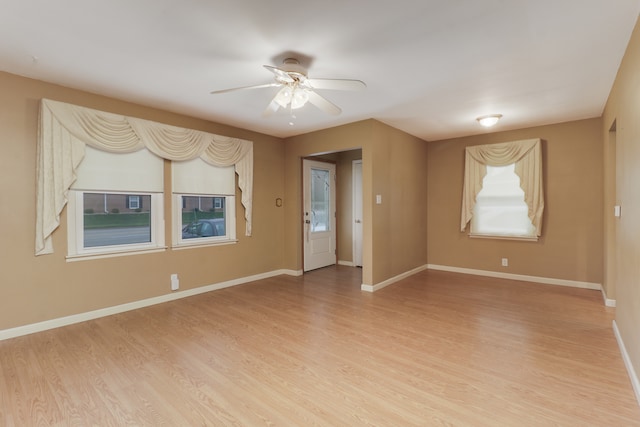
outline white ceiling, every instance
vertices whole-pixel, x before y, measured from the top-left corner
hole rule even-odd
[[[313,2],[303,0],[0,0],[0,70],[282,137],[290,136],[372,117],[428,141],[485,132],[474,120],[481,115],[500,112],[504,117],[492,131],[505,130],[600,116],[640,10],[640,0],[327,0]],[[294,120],[285,113],[268,118],[260,116],[278,88],[255,89],[210,96],[209,91],[271,82],[273,76],[262,64],[279,66],[288,51],[310,59],[308,77],[362,79],[368,86],[364,92],[321,91],[322,95],[343,108],[341,116],[330,116],[309,105],[298,111]]]

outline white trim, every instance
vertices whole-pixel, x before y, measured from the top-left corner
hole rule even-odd
[[[234,243],[238,242],[236,234],[236,221],[235,196],[231,195],[217,194],[200,194],[172,193],[173,218],[172,225],[173,230],[172,241],[172,249],[179,249],[212,246]],[[183,214],[183,197],[216,198],[225,198],[224,206],[225,236],[219,236],[202,237],[191,239],[182,239],[182,230],[184,226],[182,222]]]
[[[427,266],[428,269],[453,272],[467,274],[507,279],[539,283],[572,287],[596,290],[602,290],[602,285],[598,283],[576,281],[570,280],[523,275],[518,274],[506,273],[492,271],[463,268],[429,264]]]
[[[363,233],[363,229],[360,234],[360,242],[358,242],[356,230],[356,220],[360,222],[360,226],[362,226],[363,212],[363,208],[364,204],[363,199],[362,166],[362,159],[352,160],[352,209],[351,213],[352,229],[352,257],[353,261],[351,265],[356,266],[356,262],[360,262],[361,267],[363,263],[362,256],[363,249],[362,247]],[[356,174],[356,165],[360,164],[360,173]],[[356,218],[355,213],[359,210],[360,212],[360,218]],[[359,245],[360,249],[359,254],[357,249]],[[358,181],[360,185],[355,185]]]
[[[423,265],[418,267],[400,274],[375,285],[361,284],[361,291],[374,292],[410,276],[427,269],[429,265]]]
[[[110,191],[70,189],[67,204],[67,236],[68,248],[66,258],[67,262],[123,256],[134,255],[166,250],[164,231],[165,224],[164,219],[163,193],[116,192]],[[86,193],[129,196],[135,195],[150,196],[150,241],[145,243],[123,244],[90,247],[84,248],[84,197]]]
[[[142,250],[129,250],[115,251],[107,253],[92,255],[81,255],[65,256],[66,262],[72,262],[99,259],[133,255],[154,253],[167,251],[168,247],[164,246],[157,248]]]
[[[279,274],[283,274],[293,276],[301,276],[304,274],[303,270],[296,270],[284,269],[280,269],[282,270],[278,270]]]
[[[302,271],[281,269],[277,270],[200,287],[171,293],[110,307],[49,320],[17,327],[8,329],[0,330],[0,341],[73,324],[95,319],[158,304],[217,290],[254,281],[269,278],[280,275],[287,275],[298,276],[302,275]]]
[[[505,235],[496,235],[476,233],[470,233],[467,235],[471,238],[487,239],[510,240],[536,242],[538,241],[538,236],[527,236]]]
[[[613,329],[624,363],[636,397],[638,404],[640,404],[640,382],[631,361],[618,328],[615,319],[613,322]]]
[[[210,241],[206,243],[196,243],[188,245],[184,244],[180,246],[172,246],[171,249],[174,250],[181,250],[196,249],[206,247],[211,247],[227,245],[235,244],[240,241],[236,239],[234,240]]]
[[[604,288],[604,286],[602,286],[601,290],[605,306],[610,307],[616,307],[616,300],[614,299],[609,299],[606,294],[606,292]]]
[[[349,266],[349,267],[353,267],[355,266],[353,262],[351,261],[338,260],[338,265]]]

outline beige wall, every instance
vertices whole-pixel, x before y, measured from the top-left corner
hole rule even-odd
[[[364,262],[369,266],[363,282],[374,284],[426,264],[426,142],[373,120],[369,120],[294,138],[287,141],[231,127],[0,72],[0,143],[3,155],[0,159],[2,203],[0,207],[0,255],[4,273],[0,282],[0,330],[39,322],[140,300],[170,293],[170,274],[179,274],[181,290],[189,289],[285,268],[301,270],[300,205],[301,157],[321,153],[350,151],[337,156],[341,174],[351,175],[344,166],[356,157],[363,157],[363,187],[365,210]],[[53,234],[55,254],[34,257],[36,135],[39,102],[43,97],[92,108],[254,141],[254,236],[243,236],[244,222],[239,220],[237,227],[239,243],[232,245],[90,260],[66,262],[66,211],[62,212],[61,225]],[[341,250],[350,259],[350,231],[346,227],[340,232]],[[171,242],[171,210],[168,197],[165,204],[166,240]],[[170,182],[170,164],[165,162],[165,186]],[[382,194],[383,205],[374,205],[373,194]],[[284,207],[276,207],[275,198],[284,199]],[[243,211],[238,196],[237,207],[239,219]],[[345,205],[344,215],[350,215],[350,203]]]
[[[592,119],[567,123],[433,142],[429,142],[429,182],[428,247],[430,264],[501,272],[601,284],[603,280],[603,234],[602,229],[603,179],[601,119]],[[540,137],[543,141],[545,204],[542,235],[538,242],[531,242],[470,238],[459,230],[464,164],[464,150],[466,146],[519,140]],[[509,267],[501,267],[501,258],[509,258]]]
[[[373,285],[425,264],[430,249],[429,263],[496,270],[500,257],[510,257],[509,272],[598,282],[602,280],[599,257],[600,233],[580,231],[601,221],[601,214],[585,215],[580,223],[565,228],[567,204],[582,212],[592,212],[594,199],[574,193],[582,182],[597,190],[602,180],[596,154],[590,148],[598,145],[598,120],[429,143],[373,120],[364,121],[291,138],[285,141],[251,132],[94,95],[3,73],[0,77],[2,89],[0,139],[2,146],[2,210],[0,255],[6,270],[0,286],[0,299],[13,302],[0,311],[0,329],[12,327],[138,300],[168,293],[170,273],[179,273],[182,290],[284,268],[301,270],[301,157],[326,153],[344,152],[330,157],[337,162],[340,178],[340,208],[339,259],[351,261],[351,160],[363,158],[364,238],[364,283]],[[239,243],[235,245],[67,263],[64,257],[66,250],[66,216],[64,211],[60,227],[54,234],[55,254],[33,257],[35,148],[38,101],[44,97],[151,120],[253,140],[255,152],[254,237],[244,238],[242,220],[238,224]],[[560,176],[559,183],[548,189],[544,239],[537,245],[509,242],[473,241],[457,231],[459,210],[459,190],[462,168],[462,150],[465,145],[528,138],[544,138],[548,177]],[[166,204],[167,236],[170,232],[170,206]],[[274,206],[277,197],[285,199],[283,208]],[[571,153],[582,146],[582,157],[577,158]],[[383,204],[374,204],[376,194],[382,195]],[[427,209],[427,188],[430,202]],[[530,258],[537,262],[523,262]]]
[[[277,138],[7,74],[0,72],[0,169],[3,175],[0,184],[0,261],[4,273],[0,282],[0,330],[170,293],[169,274],[179,273],[182,290],[281,269],[302,270],[301,157],[341,152],[328,157],[337,162],[340,181],[339,260],[351,261],[350,200],[350,162],[357,157],[363,159],[364,242],[363,283],[374,285],[427,263],[604,284],[608,296],[618,300],[617,321],[636,367],[640,370],[640,338],[636,337],[640,322],[640,281],[636,266],[640,251],[639,230],[633,219],[640,215],[640,202],[636,190],[640,175],[640,125],[640,34],[636,30],[602,118],[427,143],[373,119],[281,140]],[[234,245],[66,263],[66,213],[53,237],[56,253],[35,258],[33,251],[35,212],[35,160],[38,102],[44,97],[135,117],[252,140],[255,152],[254,191],[254,237],[243,236],[244,222],[238,221],[239,244]],[[460,205],[464,146],[542,137],[546,200],[543,235],[538,243],[472,239],[459,232]],[[623,204],[623,218],[614,221],[606,215],[614,202]],[[167,241],[170,241],[170,205],[165,206]],[[509,268],[499,266],[502,257],[509,257]],[[276,207],[275,198],[283,198],[284,207]],[[615,119],[618,126],[615,133],[608,132]],[[376,194],[382,195],[383,204],[375,204]],[[238,219],[244,210],[237,199]]]
[[[170,292],[170,274],[178,273],[182,290],[281,269],[283,265],[283,208],[275,207],[275,198],[284,196],[284,146],[280,139],[200,120],[69,89],[0,72],[0,169],[2,178],[0,182],[0,259],[2,274],[0,281],[0,330],[162,295]],[[62,216],[61,225],[53,234],[55,254],[34,257],[36,136],[39,100],[43,97],[102,110],[254,141],[254,184],[253,237],[244,237],[243,209],[238,200],[237,244],[218,247],[201,248],[87,261],[66,262],[66,210]],[[166,242],[170,241],[171,207],[165,204]],[[167,163],[164,171],[171,173]]]
[[[288,202],[285,212],[285,258],[286,268],[302,270],[302,246],[301,184],[301,158],[329,152],[345,151],[361,147],[363,164],[363,283],[374,285],[412,269],[426,264],[426,215],[427,211],[426,182],[427,178],[426,169],[427,145],[424,141],[374,120],[364,121],[285,139],[285,189]],[[384,200],[381,205],[375,204],[375,194],[380,194]]]
[[[640,214],[640,24],[636,24],[604,112],[602,127],[604,138],[604,153],[607,179],[605,213],[605,229],[607,233],[607,248],[610,255],[607,259],[607,291],[615,296],[617,302],[616,315],[616,322],[636,373],[640,372],[640,226],[638,220]],[[622,216],[618,219],[611,219],[612,204],[620,204],[622,208]],[[614,121],[616,125],[615,132],[609,132]]]
[[[327,153],[333,153],[360,148],[370,134],[371,121],[364,121],[285,139],[284,175],[285,179],[285,198],[284,209],[285,213],[284,250],[285,268],[297,271],[302,271],[302,159],[306,157],[317,156],[335,161],[336,155],[326,156]]]
[[[365,231],[368,218],[372,227],[372,243],[373,285],[426,264],[428,235],[427,230],[427,149],[429,144],[419,139],[379,122],[374,122],[373,135],[371,149],[363,152],[363,179],[371,178],[371,193],[366,193],[367,188],[364,184]],[[375,195],[382,195],[382,205],[375,204]],[[368,207],[372,214],[371,218],[366,217]]]

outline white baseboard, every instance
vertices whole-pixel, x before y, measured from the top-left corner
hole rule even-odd
[[[606,292],[603,285],[603,287],[601,289],[602,294],[605,306],[610,307],[616,307],[616,300],[614,299],[609,299],[606,294]]]
[[[502,278],[547,284],[572,287],[596,290],[600,290],[602,294],[605,305],[609,307],[616,307],[616,300],[607,298],[604,288],[601,284],[597,283],[585,282],[561,279],[549,278],[516,274],[482,270],[478,270],[465,268],[436,265],[428,264],[429,269],[477,275],[491,277]]]
[[[282,269],[274,271],[236,279],[182,291],[176,291],[172,293],[119,305],[96,310],[63,317],[3,330],[0,330],[0,341],[16,337],[30,334],[107,316],[137,309],[183,298],[250,282],[280,275],[285,275],[298,276],[302,275],[302,271]]]
[[[281,269],[274,271],[236,279],[182,291],[178,291],[163,295],[133,302],[63,317],[8,329],[0,330],[0,341],[85,321],[133,310],[195,295],[280,275],[301,276],[304,272],[300,270]],[[606,306],[615,307],[615,300],[607,299],[600,284],[537,277],[462,268],[427,264],[403,273],[379,283],[375,285],[361,284],[361,291],[374,292],[421,271],[430,269],[510,279],[591,289],[602,290]]]
[[[640,382],[631,361],[618,328],[615,319],[613,322],[613,329],[622,357],[636,397],[638,403],[640,406]]]
[[[465,268],[445,266],[429,264],[428,269],[437,270],[484,276],[539,283],[573,287],[596,290],[602,290],[601,284],[597,283],[585,282],[561,279],[549,278],[508,273],[504,273],[492,271],[471,269]]]
[[[355,266],[353,262],[352,261],[348,261],[338,260],[338,265],[348,266],[353,267]]]
[[[374,292],[392,284],[405,278],[427,269],[427,264],[422,266],[418,267],[406,272],[400,274],[375,285],[361,284],[361,291]]]
[[[271,277],[281,274],[293,276],[302,276],[303,274],[303,270],[295,270],[285,269],[281,269],[276,272],[272,276],[268,276]]]

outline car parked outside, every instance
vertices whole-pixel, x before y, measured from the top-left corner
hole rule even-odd
[[[182,230],[182,239],[201,238],[205,237],[222,236],[226,236],[225,222],[225,218],[214,218],[212,219],[200,219],[184,226]]]

